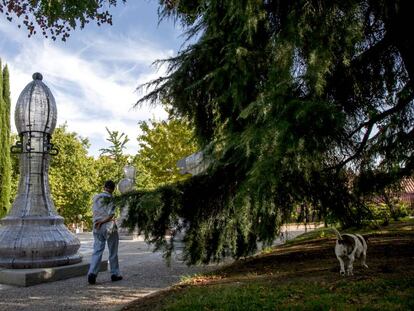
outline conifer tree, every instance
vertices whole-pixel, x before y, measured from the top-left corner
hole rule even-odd
[[[0,61],[0,147],[1,145],[0,154],[0,217],[3,217],[7,211],[10,205],[11,177],[11,169],[10,146],[10,97],[9,74],[7,66],[3,68]]]
[[[186,236],[185,258],[191,263],[206,262],[218,259],[229,252],[237,258],[255,251],[257,241],[269,243],[274,239],[282,222],[287,220],[293,210],[302,204],[314,207],[323,218],[339,221],[346,226],[359,225],[368,213],[367,201],[380,190],[414,173],[414,37],[406,33],[414,27],[414,21],[410,15],[410,1],[367,0],[335,1],[301,0],[297,1],[215,0],[164,1],[164,16],[172,16],[182,22],[192,43],[167,62],[169,69],[168,75],[149,84],[154,89],[140,101],[170,102],[174,114],[188,119],[194,126],[200,142],[209,154],[212,164],[206,175],[193,177],[188,181],[131,199],[130,220],[149,233],[160,246],[167,245],[161,233],[179,217],[183,217]]]
[[[5,195],[5,201],[7,198],[6,205],[8,210],[10,206],[7,202],[10,202],[11,182],[11,161],[10,146],[11,138],[10,140],[11,131],[11,127],[10,122],[11,114],[10,109],[11,109],[10,86],[10,79],[9,70],[6,64],[3,70],[3,90],[4,112],[4,139],[6,144],[5,147],[5,168],[4,179],[5,189],[4,187]]]

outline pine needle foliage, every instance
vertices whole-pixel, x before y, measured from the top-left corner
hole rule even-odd
[[[414,109],[413,104],[414,54],[414,38],[406,34],[414,25],[409,13],[409,1],[367,0],[326,1],[308,0],[287,1],[273,0],[199,0],[195,1],[161,1],[160,16],[176,18],[186,29],[190,43],[175,57],[165,60],[169,67],[168,75],[148,84],[154,89],[139,101],[164,102],[172,103],[172,113],[191,122],[211,164],[206,173],[175,185],[129,195],[130,212],[129,225],[137,225],[170,256],[173,244],[164,238],[165,230],[173,228],[185,232],[185,259],[190,263],[208,262],[229,255],[240,257],[254,252],[258,241],[270,243],[277,234],[281,223],[287,221],[295,207],[304,202],[317,210],[321,217],[341,222],[347,226],[360,224],[368,212],[366,205],[367,199],[405,176],[412,176],[414,165]]]

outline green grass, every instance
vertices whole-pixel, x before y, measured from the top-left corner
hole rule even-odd
[[[397,280],[354,280],[350,281],[342,280],[334,284],[302,279],[284,284],[280,284],[271,279],[267,279],[244,282],[203,286],[196,286],[186,287],[177,292],[171,292],[159,302],[160,308],[155,310],[181,311],[206,310],[234,311],[273,310],[414,310],[414,278],[402,278]]]
[[[286,245],[292,245],[317,239],[326,238],[331,238],[335,237],[335,233],[329,228],[318,228],[313,230],[306,233],[304,233],[296,237],[295,239],[289,240],[286,243]]]

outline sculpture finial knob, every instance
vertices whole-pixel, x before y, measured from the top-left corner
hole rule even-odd
[[[32,76],[33,80],[40,80],[40,82],[43,78],[42,74],[38,72],[34,73]]]

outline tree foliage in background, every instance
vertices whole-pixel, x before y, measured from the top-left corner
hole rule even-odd
[[[95,181],[97,175],[94,166],[94,161],[93,157],[88,156],[88,151],[89,143],[87,139],[80,138],[75,132],[68,132],[66,123],[56,128],[52,136],[52,143],[57,147],[59,151],[58,155],[51,157],[51,162],[49,172],[49,177],[52,196],[54,203],[59,214],[64,217],[66,224],[85,222],[90,226],[92,213],[91,206],[91,199],[96,190]]]
[[[104,181],[110,179],[116,183],[120,181],[123,177],[123,169],[126,164],[128,164],[129,156],[125,155],[124,151],[129,140],[128,136],[124,133],[121,133],[117,131],[112,131],[106,128],[108,135],[107,141],[111,143],[110,147],[100,149],[101,153],[98,162],[98,170],[101,172],[99,180],[101,189],[102,188]]]
[[[102,155],[95,159],[94,162],[95,177],[94,180],[95,188],[96,192],[102,192],[103,188],[104,182],[108,180],[113,180],[116,184],[123,178],[123,174],[122,169],[128,162],[128,156],[125,156],[123,163],[117,163],[112,159],[108,156]]]
[[[13,203],[17,193],[18,187],[19,178],[20,174],[19,169],[20,169],[19,164],[19,158],[18,154],[13,154],[12,152],[11,157],[11,185],[10,200],[10,204],[12,204]],[[10,141],[10,146],[14,146],[19,139],[19,138],[18,134],[12,132],[11,134]]]
[[[10,95],[9,72],[7,66],[3,67],[0,60],[0,147],[1,145],[0,152],[0,218],[2,218],[7,212],[10,206],[11,182],[11,167],[10,144]]]
[[[140,147],[136,156],[133,162],[138,171],[137,182],[138,189],[153,189],[162,185],[174,183],[178,181],[186,179],[190,175],[181,175],[177,166],[177,161],[197,151],[197,146],[194,140],[194,134],[186,122],[176,119],[172,119],[165,121],[160,121],[152,120],[139,122],[139,126],[142,133],[137,137]]]

